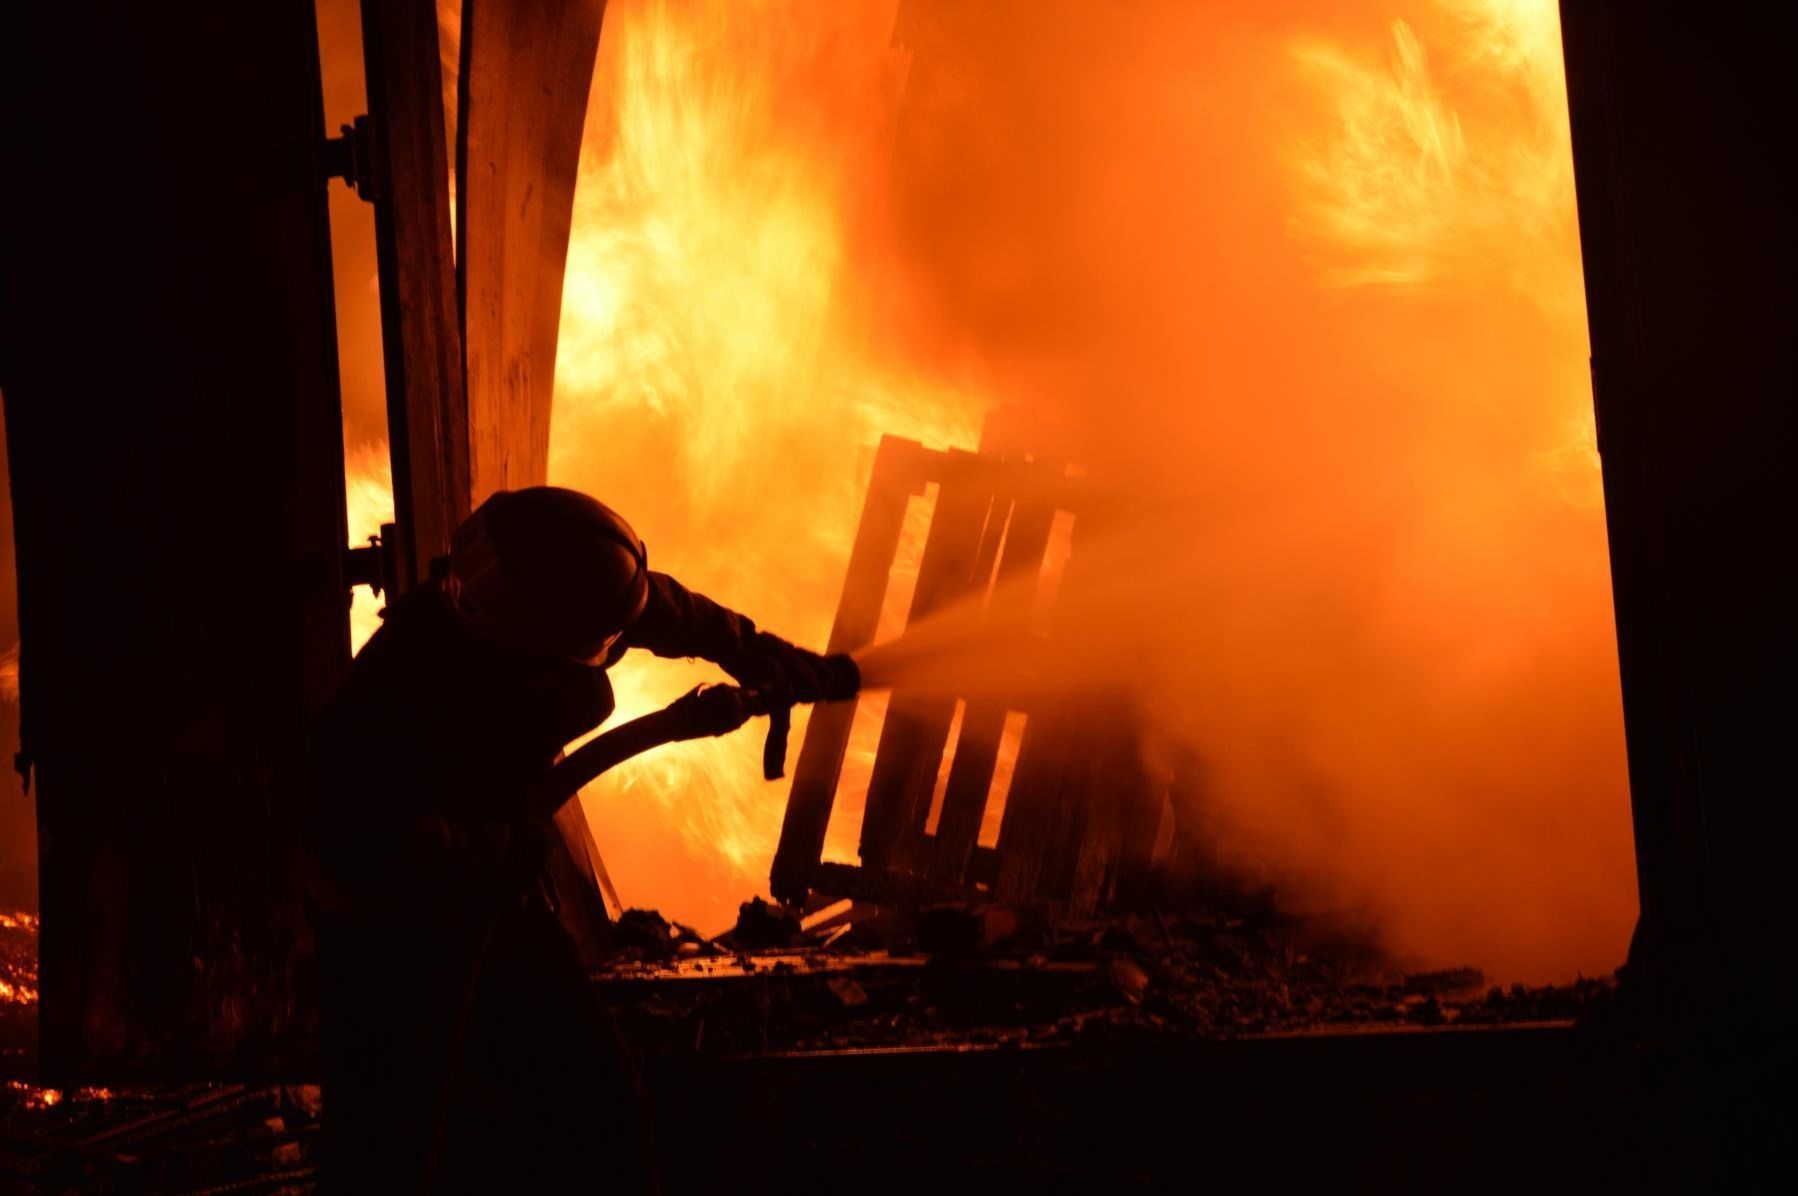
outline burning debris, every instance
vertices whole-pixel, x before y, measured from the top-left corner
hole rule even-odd
[[[36,944],[39,922],[37,915],[22,911],[0,914],[0,1006],[35,1004],[38,998]]]
[[[1399,1030],[1573,1022],[1605,1004],[1616,986],[1608,979],[1541,987],[1493,987],[1476,968],[1408,973],[1362,939],[1262,908],[1052,919],[1039,910],[955,904],[920,908],[859,904],[781,947],[752,947],[736,932],[696,948],[626,953],[595,976],[633,1041],[650,1055],[742,1055],[875,1048],[1074,1047],[1117,1038],[1193,1040],[1369,1030]]]
[[[199,1196],[233,1193],[292,1196],[316,1190],[316,1139],[322,1102],[317,1086],[198,1084],[121,1089],[81,1088],[67,1093],[10,1080],[0,1091],[0,1184],[10,1193],[184,1192]]]
[[[24,911],[0,913],[0,1068],[4,1074],[16,1077],[31,1074],[36,1059],[38,1018],[38,949],[39,917]]]

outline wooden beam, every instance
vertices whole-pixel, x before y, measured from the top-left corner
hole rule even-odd
[[[303,757],[310,721],[348,667],[342,438],[315,11],[309,0],[126,0],[105,8],[49,3],[9,5],[0,32],[0,345],[22,628],[22,758],[32,769],[40,835],[40,1081],[57,1085],[309,1075],[316,1064],[311,943],[303,901]]]
[[[540,484],[547,479],[549,430],[564,279],[581,145],[605,6],[604,0],[465,0],[462,17],[457,169],[459,209],[457,234],[467,382],[469,484],[475,504],[496,490]]]
[[[392,459],[399,577],[391,581],[401,592],[429,574],[431,560],[447,553],[452,532],[469,510],[468,424],[451,233],[449,177],[435,6],[428,0],[362,0],[366,86],[375,147],[358,186],[376,207],[376,238],[386,375],[389,446]]]

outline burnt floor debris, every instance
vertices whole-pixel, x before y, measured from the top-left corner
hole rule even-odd
[[[711,939],[649,911],[630,909],[614,924],[614,955],[592,978],[626,1031],[650,1086],[670,1191],[715,1191],[742,1167],[739,1190],[813,1190],[803,1178],[780,1181],[756,1169],[774,1159],[793,1165],[845,1146],[821,1147],[767,1104],[762,1069],[775,1069],[774,1083],[857,1092],[871,1129],[863,1149],[876,1150],[901,1107],[927,1097],[911,1087],[952,1059],[991,1057],[975,1071],[991,1096],[1012,1093],[1013,1066],[1053,1087],[1095,1068],[1161,1084],[1209,1049],[1279,1052],[1281,1043],[1417,1038],[1419,1058],[1406,1067],[1428,1075],[1466,1052],[1467,1032],[1520,1034],[1512,1049],[1559,1067],[1554,1084],[1587,1085],[1583,1063],[1567,1069],[1569,1035],[1598,1034],[1627,1056],[1614,978],[1543,987],[1490,987],[1475,969],[1406,973],[1351,936],[1286,916],[1263,894],[1227,910],[1054,919],[997,906],[939,905],[915,909],[838,902],[804,921],[758,899],[746,903],[733,930]],[[185,1084],[56,1090],[14,1078],[0,1092],[0,1191],[79,1192],[303,1193],[315,1190],[321,1095],[316,1085]],[[1043,1132],[1057,1115],[1013,1107],[990,1117],[991,1137],[968,1154],[1021,1176],[1116,1179],[1118,1160],[1101,1161],[1118,1129],[1092,1109],[1080,1113],[1091,1147],[1039,1165],[1014,1158],[1008,1139]],[[28,1002],[0,1006],[0,1034],[14,1066],[26,1061],[35,1011]],[[1509,1100],[1530,1101],[1546,1072],[1486,1076]],[[1121,1164],[1130,1183],[1159,1184],[1167,1161],[1154,1150]],[[1427,1082],[1415,1076],[1381,1101],[1439,1101],[1440,1073]],[[1280,1061],[1291,1082],[1316,1081],[1351,1061]],[[872,1094],[853,1073],[881,1062],[915,1072],[882,1080]],[[934,1167],[960,1141],[951,1134],[913,1145]],[[694,1112],[701,1092],[738,1091],[735,1108]],[[7,944],[9,955],[29,956],[28,929]],[[766,1161],[736,1138],[752,1124]],[[1229,1067],[1260,1069],[1253,1056],[1232,1056]],[[1459,1071],[1454,1086],[1483,1073]]]

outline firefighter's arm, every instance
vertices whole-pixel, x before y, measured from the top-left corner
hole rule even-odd
[[[742,686],[784,694],[791,703],[848,698],[859,688],[860,678],[853,661],[845,655],[821,656],[757,628],[752,620],[688,589],[666,574],[650,573],[649,598],[643,613],[621,639],[624,646],[643,648],[665,657],[698,657],[717,664]]]
[[[625,631],[621,640],[624,647],[641,648],[663,657],[699,657],[722,665],[743,655],[758,634],[754,621],[686,588],[670,576],[652,571],[648,575],[648,598],[642,614]]]

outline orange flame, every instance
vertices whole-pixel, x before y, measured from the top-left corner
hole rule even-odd
[[[1557,7],[1553,0],[1437,0],[1419,16],[1435,23],[1447,64],[1436,67],[1417,28],[1400,18],[1390,24],[1391,45],[1383,63],[1328,39],[1299,38],[1290,53],[1331,117],[1324,133],[1299,140],[1288,155],[1301,189],[1287,227],[1331,287],[1462,295],[1503,287],[1542,310],[1562,338],[1584,343],[1584,291],[1574,206],[1571,142]],[[1540,469],[1569,499],[1596,507],[1600,501],[1595,427],[1589,387],[1578,381],[1558,394],[1560,438],[1539,455]]]
[[[823,646],[878,435],[966,447],[995,402],[1031,403],[1085,419],[1103,451],[1188,505],[1140,538],[1163,555],[1150,584],[1179,598],[1171,613],[1131,595],[1135,622],[1182,623],[1157,659],[1173,710],[1196,735],[1230,833],[1333,901],[1372,910],[1406,952],[1532,979],[1615,963],[1634,902],[1557,22],[1552,0],[1294,0],[1274,6],[906,3],[903,51],[894,47],[895,0],[846,3],[613,0],[595,74],[566,285],[550,477],[600,496],[638,523],[656,565],[802,644]],[[652,753],[593,786],[584,805],[628,900],[712,927],[764,881],[786,789],[760,781],[756,735]],[[871,694],[858,718],[827,853],[850,859],[882,700]],[[687,663],[628,659],[615,673],[623,718],[665,701],[710,671]],[[378,454],[350,471],[369,484],[357,537],[385,514]],[[929,501],[914,502],[905,550],[915,562]],[[905,604],[903,577],[887,597],[886,639]]]
[[[355,446],[345,450],[346,518],[349,544],[360,546],[378,535],[383,524],[392,521],[394,508],[391,461],[386,441],[378,441]],[[353,591],[350,619],[352,654],[358,652],[379,627],[383,602],[366,586],[356,586]]]
[[[591,104],[567,275],[552,433],[551,480],[590,491],[628,514],[648,542],[652,563],[801,644],[823,648],[876,443],[883,432],[911,436],[939,446],[972,444],[984,404],[980,396],[881,359],[868,328],[868,284],[852,270],[854,228],[881,170],[908,63],[891,45],[895,5],[613,3],[610,5]],[[587,794],[587,810],[624,892],[692,920],[723,924],[738,901],[764,886],[787,787],[762,781],[754,734],[659,750],[617,770]],[[629,658],[612,671],[623,718],[659,705],[711,673],[691,664]]]
[[[1140,531],[1155,574],[1121,609],[1180,635],[1152,662],[1177,717],[1195,728],[1234,829],[1331,900],[1369,907],[1407,951],[1534,975],[1615,961],[1632,908],[1621,778],[1558,32],[1550,0],[1385,0],[1371,5],[1386,49],[1358,49],[1340,6],[1119,6],[1100,15],[1052,4],[1026,23],[999,6],[912,5],[918,64],[892,46],[895,5],[672,5],[643,0],[612,5],[595,80],[567,281],[552,439],[552,477],[602,496],[640,524],[655,564],[798,641],[819,647],[833,611],[873,444],[883,431],[964,447],[995,398],[1070,408],[1108,453],[1201,514]],[[586,807],[623,890],[687,920],[716,924],[765,874],[785,791],[759,781],[752,734],[648,756],[591,790]],[[624,715],[669,699],[706,670],[630,660],[616,673]],[[859,719],[829,853],[847,855],[879,699]],[[1553,816],[1584,828],[1563,850],[1524,833]],[[1258,224],[1274,204],[1287,239],[1269,242]]]

